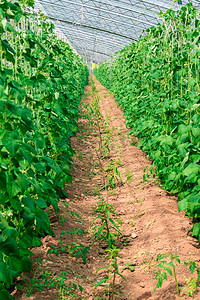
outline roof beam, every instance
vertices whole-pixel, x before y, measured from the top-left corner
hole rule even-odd
[[[77,24],[73,22],[69,21],[56,18],[52,17],[53,16],[48,16],[49,18],[50,19],[54,21],[58,21],[63,22],[67,24],[71,24],[75,26],[79,26],[84,28],[88,28],[101,32],[103,32],[111,34],[115,36],[119,36],[124,38],[127,39],[134,41],[137,41],[137,39],[135,39],[129,36],[127,36],[117,33],[103,29],[98,28],[96,27],[83,24]]]
[[[143,2],[144,3],[151,5],[155,7],[160,7],[165,9],[169,9],[172,5],[172,3],[171,1],[169,6],[168,6],[164,4],[159,1],[153,2],[147,0],[143,0],[133,1],[131,0],[127,3],[130,4],[131,2],[131,5],[140,4]],[[126,3],[128,2],[123,1],[122,2]]]
[[[113,21],[115,25],[116,24],[122,24],[124,27],[124,25],[128,27],[128,26],[131,27],[132,25],[133,24],[124,23],[122,19],[121,21],[119,20],[109,20],[109,21]],[[55,7],[55,5],[51,3],[45,1],[45,5],[46,4],[49,6]],[[90,12],[88,11],[84,12],[88,15],[91,15],[89,16],[94,17],[94,15]],[[104,20],[108,20],[108,18],[104,17],[99,15],[98,18]],[[56,3],[56,7],[59,7],[63,12],[63,6],[59,4],[58,6]],[[141,28],[142,30],[145,28],[138,25],[137,24],[137,28]],[[136,29],[132,27],[131,30],[134,30],[136,33]],[[91,23],[92,18],[90,19],[87,18],[87,21],[88,19]],[[153,25],[151,26],[153,26],[157,25],[155,24]],[[138,19],[136,19],[137,21],[138,23]],[[68,12],[66,11],[65,11],[66,13]],[[109,10],[108,13],[110,13]],[[95,17],[97,17],[96,14]],[[121,29],[123,29],[122,26]],[[106,23],[105,25],[107,25]],[[43,2],[44,4],[44,1]]]
[[[131,12],[135,12],[139,14],[144,14],[142,15],[148,16],[153,18],[156,17],[146,12],[142,12],[142,13],[139,11],[129,7],[124,7],[119,5],[120,3],[124,3],[124,2],[120,0],[121,1],[117,1],[117,4],[113,4],[112,7],[117,7],[117,8],[126,10]],[[93,2],[101,3],[107,5],[109,5],[112,6],[108,3],[103,1],[93,0]],[[140,1],[143,2],[142,0]],[[84,4],[83,5],[84,7]]]
[[[75,1],[61,0],[63,1],[59,0],[57,1],[63,4],[65,3],[69,3],[77,6],[83,7],[81,6],[95,10],[105,12],[103,13],[107,12],[113,15],[122,17],[122,18],[138,21],[138,18],[136,18],[125,15],[113,12],[114,11],[110,11],[100,8],[99,8],[92,6],[81,3],[73,2]],[[156,24],[146,21],[140,19],[139,22],[143,23],[148,25],[155,26]],[[101,3],[100,1],[99,3]],[[41,2],[42,4],[42,1]]]
[[[90,52],[99,54],[109,57],[110,57],[112,56],[99,51],[97,51],[83,47],[78,47],[75,49],[81,49],[79,50],[86,51],[84,50],[89,51],[90,51]],[[78,50],[77,51],[80,53]]]
[[[121,41],[118,40],[116,41],[112,39],[106,38],[105,39],[101,37],[98,35],[93,34],[93,33],[81,31],[75,28],[70,28],[68,29],[63,26],[62,28],[62,32],[69,36],[69,37],[73,38],[73,36],[74,36],[79,39],[85,39],[90,40],[86,38],[90,37],[95,40],[101,38],[100,42],[98,41],[99,44],[103,44],[107,45],[109,43],[111,45],[120,47],[124,47],[125,44]],[[62,24],[61,25],[62,27]],[[76,34],[77,33],[79,34]]]
[[[110,51],[114,50],[113,49],[117,49],[122,50],[120,49],[124,48],[124,45],[122,45],[119,47],[116,46],[118,45],[110,46],[109,45],[109,40],[108,43],[103,42],[99,43],[96,42],[94,37],[94,39],[91,39],[93,40],[84,37],[80,37],[75,35],[74,37],[78,40],[77,41],[78,44],[80,40],[81,41],[85,41],[93,43],[95,43],[95,46],[98,47],[103,47],[111,50]],[[73,45],[73,43],[76,44],[76,41],[73,41],[72,39],[73,37],[69,35],[67,35],[67,37],[72,43]],[[118,50],[114,51],[116,52]]]

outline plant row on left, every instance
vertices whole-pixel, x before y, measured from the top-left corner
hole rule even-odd
[[[31,247],[40,245],[39,235],[53,234],[48,216],[47,209],[52,206],[57,211],[59,199],[66,196],[64,191],[65,183],[71,180],[69,169],[73,152],[69,139],[78,128],[76,123],[78,115],[79,102],[88,78],[88,70],[80,58],[71,49],[67,43],[57,39],[52,23],[48,22],[42,15],[34,15],[26,12],[21,3],[2,0],[0,4],[0,300],[12,298],[7,289],[13,284],[13,278],[19,276],[21,272],[30,270],[31,264]]]

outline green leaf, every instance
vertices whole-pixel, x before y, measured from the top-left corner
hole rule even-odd
[[[51,254],[54,253],[54,249],[48,249],[47,252],[47,254]]]
[[[163,282],[163,278],[161,277],[160,278],[159,276],[157,285],[158,289],[160,287],[162,287]]]
[[[13,131],[11,134],[7,134],[2,138],[2,142],[5,147],[12,157],[13,156],[14,156],[19,148],[20,146],[20,144],[19,135],[17,131]]]
[[[8,237],[13,238],[13,239],[17,237],[19,234],[15,228],[11,227],[8,227],[4,229],[3,234]]]
[[[192,274],[194,273],[195,269],[195,264],[196,263],[192,262],[189,267],[190,270]]]
[[[5,40],[1,40],[2,46],[3,44],[4,49],[9,50],[11,53],[16,54],[14,50],[9,43]]]
[[[125,277],[121,274],[117,272],[115,273],[120,276],[122,279],[126,281]]]
[[[114,226],[117,230],[118,231],[119,231],[119,227],[115,222],[113,219],[109,218],[109,220]],[[112,228],[113,228],[113,227],[112,226]]]
[[[56,162],[52,159],[48,157],[43,157],[43,161],[44,160],[48,163],[48,167],[49,166],[58,174],[62,173],[62,170],[61,169]]]
[[[0,262],[0,282],[3,282],[9,285],[12,284],[12,278],[11,274],[8,270],[6,266],[6,263],[4,262]]]
[[[104,269],[109,269],[109,267],[107,266],[106,266],[99,268],[96,272],[96,273]]]
[[[99,236],[103,231],[104,227],[106,226],[104,222],[99,228],[97,234],[96,233],[96,238],[97,240]]]
[[[0,224],[1,222],[4,228],[9,228],[9,226],[2,212],[0,210]]]
[[[192,229],[192,236],[198,236],[200,232],[200,223],[195,223]]]
[[[59,250],[60,249],[56,248],[54,250],[55,255],[58,256]]]
[[[62,246],[61,249],[61,250],[64,254],[66,250],[65,247]]]
[[[188,176],[193,173],[196,174],[198,174],[200,171],[200,165],[192,163],[191,163],[182,171],[184,172],[182,172],[184,176]]]
[[[54,234],[50,226],[50,223],[49,218],[47,212],[44,211],[37,207],[36,208],[36,222],[35,227],[36,225],[36,231],[44,236],[46,232],[47,233],[53,236]]]
[[[172,276],[172,270],[168,267],[166,267],[165,270],[169,272],[168,273]],[[166,280],[167,280],[167,279],[166,278]]]
[[[188,199],[184,199],[178,202],[178,210],[180,211],[189,209],[188,208]]]
[[[192,133],[195,138],[196,138],[200,137],[200,127],[193,127],[192,129]]]
[[[1,286],[0,287],[0,299],[3,300],[8,300],[13,299],[13,296],[5,289],[3,285]],[[1,276],[1,269],[0,271],[0,278]],[[1,278],[0,280],[1,282]]]
[[[82,286],[78,285],[80,291],[82,294],[83,289],[84,290]]]
[[[107,275],[106,277],[99,281],[95,286],[95,288],[100,287],[98,286],[103,286],[103,282],[104,284],[108,279]]]
[[[5,31],[7,24],[7,20],[5,19],[4,18],[1,22],[3,28]]]
[[[47,205],[44,199],[40,197],[39,196],[36,200],[36,202],[40,209],[41,208],[42,209],[47,208]]]
[[[38,247],[42,245],[42,242],[39,237],[35,236],[34,235],[32,242],[33,247]]]
[[[19,255],[19,251],[16,241],[10,237],[9,237],[5,239],[5,241],[0,242],[0,251],[9,256],[10,255],[14,255],[18,256]]]
[[[18,173],[17,176],[18,185],[25,191],[26,190],[27,190],[30,184],[29,179],[26,175],[27,174],[22,173]]]
[[[20,274],[23,270],[23,262],[21,258],[22,257],[10,256],[9,259],[9,266],[11,270],[12,277],[16,277],[20,275]]]

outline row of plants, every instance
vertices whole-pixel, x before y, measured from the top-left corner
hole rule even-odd
[[[25,5],[34,4],[29,1],[16,2],[4,0],[0,1],[0,296],[1,300],[12,298],[8,290],[13,283],[13,279],[20,275],[22,271],[30,271],[31,265],[31,248],[41,245],[40,237],[49,234],[53,235],[48,215],[48,211],[52,206],[57,212],[59,199],[66,197],[65,188],[65,182],[71,182],[70,168],[73,153],[69,139],[78,129],[77,122],[80,99],[88,79],[88,70],[81,60],[64,41],[58,40],[54,32],[54,26],[41,14],[36,15],[26,12],[32,10]]]
[[[113,206],[109,202],[108,191],[116,187],[117,182],[114,178],[114,172],[105,168],[105,160],[108,160],[110,154],[113,137],[109,127],[110,127],[109,121],[104,119],[100,109],[99,104],[100,97],[93,77],[90,78],[91,90],[91,98],[92,98],[90,110],[93,117],[93,124],[97,129],[98,141],[98,145],[96,149],[96,157],[97,155],[99,169],[102,181],[101,188],[106,191],[106,196],[102,198],[99,193],[99,199],[94,208],[95,216],[91,223],[93,235],[95,242],[106,244],[104,247],[106,256],[104,261],[108,261],[107,265],[100,268],[95,273],[101,272],[103,270],[107,271],[104,277],[97,280],[95,288],[101,287],[102,289],[100,295],[95,297],[95,299],[115,299],[119,293],[116,289],[116,277],[120,276],[125,279],[119,272],[117,261],[119,254],[119,250],[116,245],[122,232],[120,231],[121,221]]]
[[[95,133],[97,134],[98,140],[97,146],[95,150],[99,169],[99,174],[101,178],[100,190],[97,194],[99,200],[94,207],[94,212],[95,216],[91,223],[94,242],[99,243],[99,247],[105,251],[105,260],[106,264],[95,272],[99,277],[95,286],[98,291],[94,299],[106,299],[113,300],[120,297],[121,287],[117,282],[118,277],[126,280],[122,273],[123,269],[129,269],[130,271],[134,271],[133,262],[127,262],[121,271],[117,261],[121,258],[119,253],[121,249],[119,249],[130,242],[123,238],[123,233],[121,229],[122,222],[120,217],[116,211],[115,208],[110,202],[109,196],[115,194],[114,189],[126,183],[122,179],[118,166],[122,166],[120,158],[112,160],[112,143],[114,139],[108,116],[103,116],[99,103],[101,99],[100,98],[94,78],[90,77],[91,91],[91,106],[88,106],[87,109],[93,120],[92,125],[96,127]],[[101,196],[101,191],[104,191],[104,197]]]
[[[191,2],[176,12],[171,9],[159,14],[162,22],[155,27],[149,28],[139,40],[133,44],[124,48],[110,60],[100,65],[95,70],[95,74],[98,80],[113,92],[118,102],[122,107],[126,118],[127,126],[131,127],[130,133],[139,139],[139,147],[148,154],[154,163],[150,171],[154,170],[164,188],[179,196],[179,210],[185,210],[188,216],[194,218],[196,222],[192,229],[192,235],[200,238],[200,211],[199,207],[200,197],[200,97],[199,79],[200,63],[199,57],[200,49],[199,13]]]

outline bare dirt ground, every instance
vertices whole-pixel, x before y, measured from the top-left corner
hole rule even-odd
[[[119,239],[120,257],[117,262],[119,267],[119,273],[125,277],[126,281],[119,276],[116,277],[116,288],[120,294],[114,299],[125,300],[141,300],[145,299],[154,300],[191,299],[182,290],[179,298],[177,295],[175,282],[170,275],[161,288],[153,291],[158,281],[155,279],[156,267],[158,263],[156,259],[159,254],[172,253],[179,256],[181,262],[177,269],[177,277],[179,286],[183,286],[191,274],[182,262],[190,260],[198,263],[200,259],[198,241],[187,234],[192,225],[192,221],[185,216],[183,212],[179,213],[176,197],[161,188],[155,178],[151,178],[147,181],[143,181],[144,169],[150,167],[151,163],[127,135],[128,129],[126,128],[122,110],[117,105],[112,94],[94,78],[99,98],[99,107],[108,129],[106,133],[102,132],[102,138],[107,135],[109,142],[110,151],[101,163],[104,168],[104,173],[108,174],[106,167],[114,161],[120,174],[122,181],[116,184],[116,188],[106,191],[103,187],[98,154],[99,137],[97,127],[92,116],[87,113],[91,102],[91,85],[86,86],[83,98],[82,112],[79,121],[80,132],[72,139],[72,145],[75,151],[72,173],[73,179],[72,183],[65,186],[68,193],[67,205],[61,203],[60,207],[61,211],[58,215],[51,211],[50,216],[55,236],[42,238],[43,246],[33,249],[34,254],[33,262],[39,257],[44,264],[38,268],[34,262],[32,274],[24,275],[25,280],[31,277],[35,279],[35,288],[39,279],[44,283],[44,276],[41,272],[45,273],[47,278],[54,278],[64,272],[69,281],[73,282],[83,287],[83,292],[74,291],[77,297],[63,295],[60,288],[48,287],[42,291],[34,289],[29,299],[26,292],[32,285],[23,284],[25,290],[13,292],[15,300],[35,299],[47,300],[64,299],[83,299],[91,300],[101,296],[104,287],[94,287],[106,274],[105,270],[95,273],[99,268],[110,264],[106,259],[106,246],[104,242],[100,241],[95,242],[90,222],[95,218],[94,207],[103,197],[113,206],[120,217],[122,222],[122,235]],[[72,232],[74,228],[84,229],[85,233],[81,236],[76,234],[73,240],[91,248],[85,264],[82,259],[70,256],[68,249],[64,254],[59,245],[61,231],[65,230]],[[71,235],[66,233],[62,238],[65,244],[70,245],[71,241]],[[51,244],[59,249],[57,254],[47,254],[47,249],[52,249]],[[200,299],[200,294],[195,292],[192,299]],[[126,267],[128,262],[135,270]],[[105,294],[104,299],[110,299]]]

